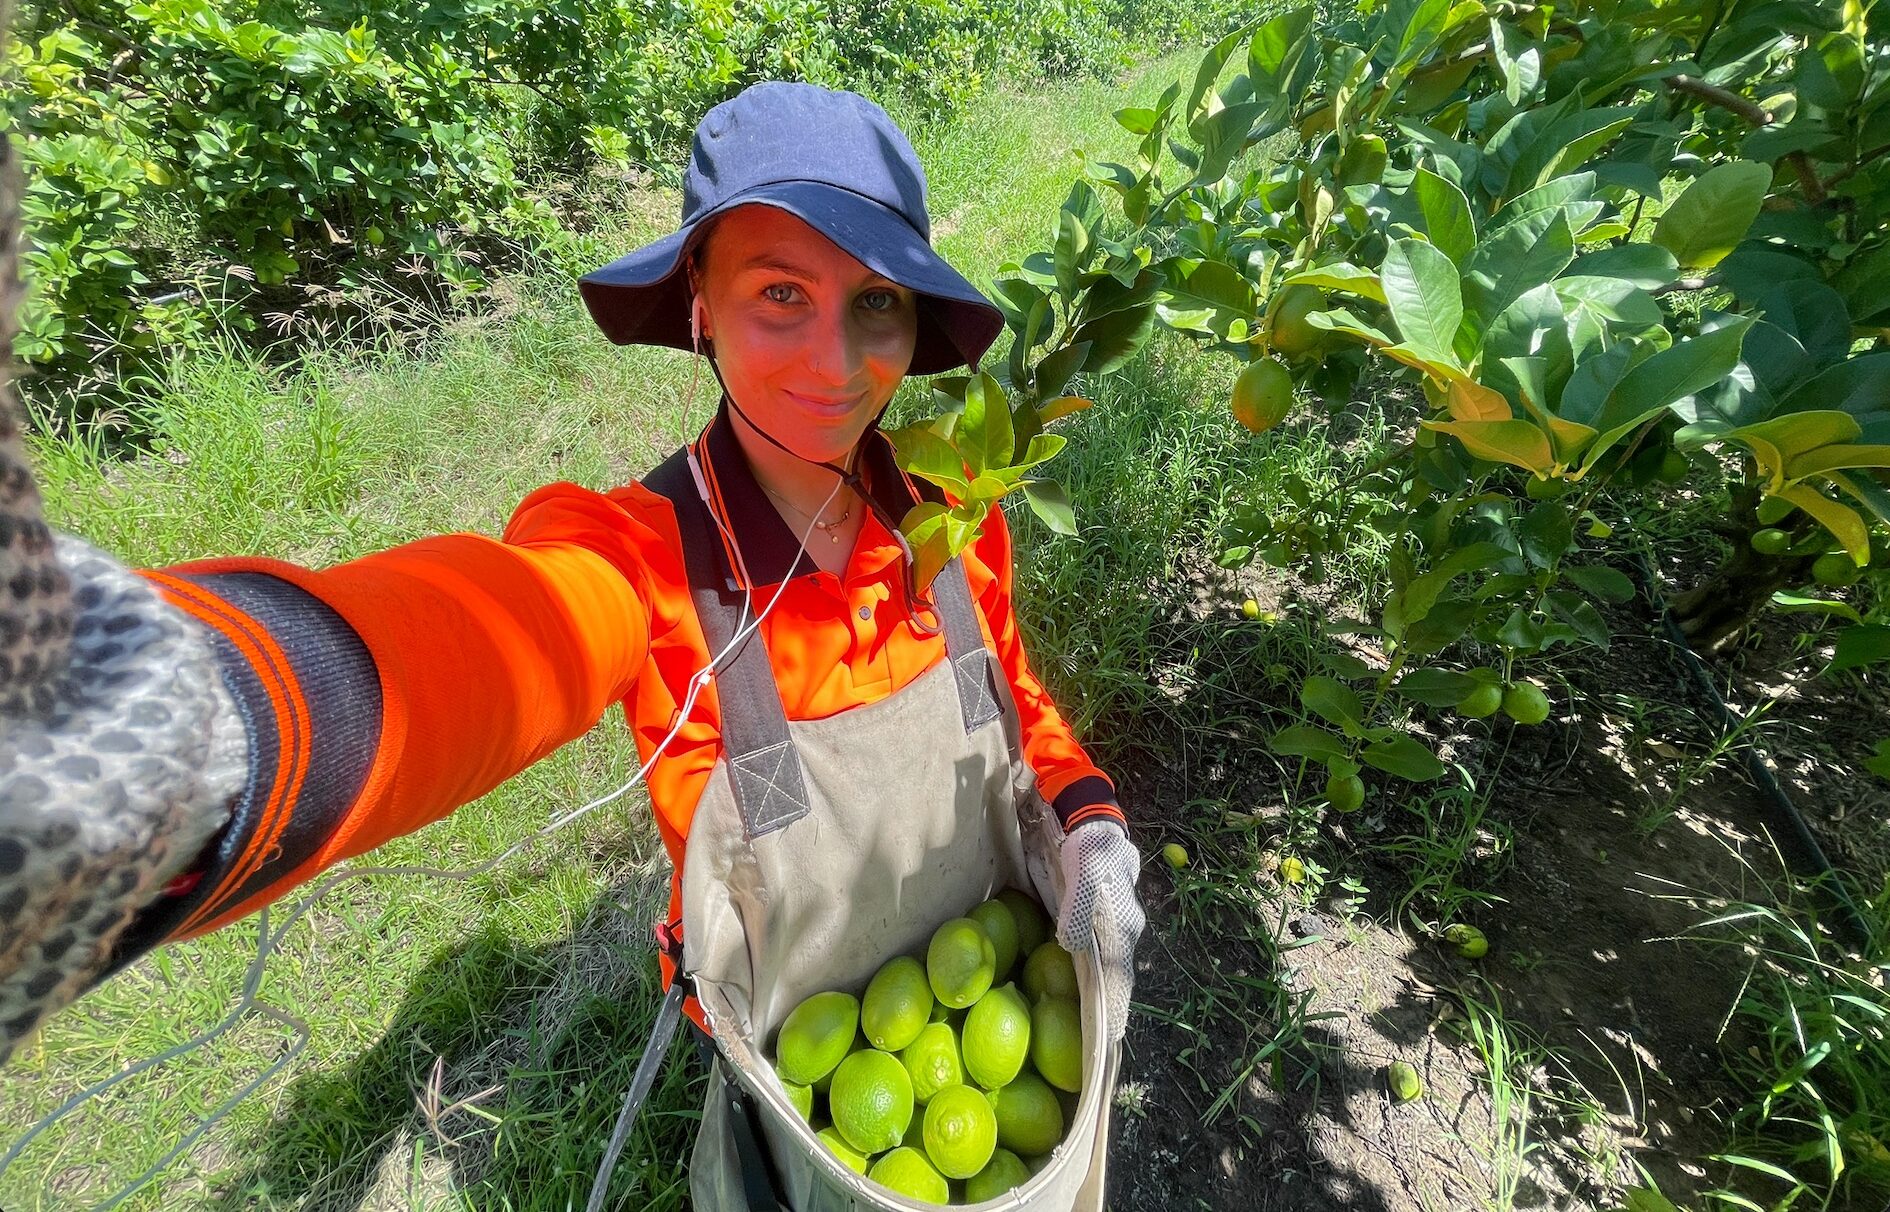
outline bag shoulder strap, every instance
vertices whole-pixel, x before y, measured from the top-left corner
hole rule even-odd
[[[780,829],[810,812],[810,803],[801,761],[788,730],[785,712],[759,629],[753,629],[728,654],[720,657],[715,677],[722,719],[722,739],[731,783],[748,839]],[[693,604],[711,654],[725,654],[745,616],[746,595],[736,587],[685,450],[679,450],[642,480],[644,486],[669,500],[675,512]]]

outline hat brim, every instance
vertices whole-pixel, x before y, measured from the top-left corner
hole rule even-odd
[[[919,295],[917,339],[909,374],[927,375],[975,365],[1003,329],[1003,315],[971,283],[944,261],[906,220],[885,205],[850,191],[815,182],[780,182],[763,185],[730,198],[676,232],[582,276],[579,292],[598,327],[615,344],[651,344],[690,350],[689,297],[682,262],[712,219],[741,205],[758,204],[776,207],[806,222],[863,265]]]

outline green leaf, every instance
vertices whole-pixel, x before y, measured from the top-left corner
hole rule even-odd
[[[1496,543],[1476,542],[1453,550],[1433,568],[1413,578],[1401,589],[1390,595],[1384,608],[1385,631],[1395,638],[1402,636],[1405,629],[1419,622],[1430,612],[1443,590],[1458,576],[1485,568],[1511,558],[1512,552]]]
[[[1565,578],[1593,596],[1609,602],[1620,603],[1632,600],[1635,595],[1635,588],[1631,579],[1616,569],[1600,566],[1585,565],[1564,567],[1561,573]]]
[[[1554,211],[1545,219],[1533,219],[1508,225],[1476,249],[1466,264],[1462,285],[1464,302],[1479,330],[1485,329],[1517,298],[1540,284],[1554,280],[1573,260],[1575,241],[1564,211]]]
[[[1351,293],[1381,304],[1386,302],[1378,274],[1350,263],[1335,263],[1304,270],[1294,274],[1281,283],[1282,287],[1301,284]]]
[[[1515,418],[1498,421],[1422,421],[1422,427],[1455,436],[1476,458],[1516,466],[1542,476],[1553,469],[1557,459],[1549,436],[1532,421]]]
[[[1738,363],[1741,343],[1753,320],[1747,317],[1730,317],[1716,327],[1653,354],[1630,368],[1614,387],[1593,423],[1606,434],[1615,427],[1636,425],[1651,414],[1725,379]]]
[[[1445,364],[1458,365],[1454,351],[1456,334],[1463,316],[1463,302],[1458,268],[1442,250],[1417,239],[1403,239],[1392,242],[1381,267],[1380,278],[1388,306],[1404,343]]]
[[[1509,24],[1492,19],[1490,44],[1505,83],[1504,94],[1511,106],[1519,105],[1525,97],[1534,91],[1541,79],[1541,50],[1524,35]]]
[[[1036,366],[1032,384],[1040,401],[1047,401],[1061,393],[1070,380],[1081,369],[1089,354],[1089,345],[1084,341],[1062,347],[1045,356]]]
[[[1133,308],[1112,312],[1087,322],[1074,333],[1072,344],[1087,343],[1089,352],[1082,368],[1084,373],[1099,375],[1111,373],[1130,361],[1146,342],[1153,331],[1156,319],[1154,301],[1150,300]]]
[[[1814,518],[1832,534],[1860,567],[1868,563],[1869,549],[1868,528],[1859,514],[1848,506],[1830,499],[1807,484],[1797,482],[1774,494],[1788,500]]]
[[[1476,680],[1460,672],[1436,668],[1421,668],[1406,672],[1396,684],[1395,689],[1404,696],[1434,708],[1447,708],[1457,706],[1476,686]]]
[[[1158,118],[1156,111],[1148,108],[1132,107],[1118,110],[1113,115],[1118,124],[1131,133],[1139,136],[1147,134],[1155,128]]]
[[[958,448],[973,475],[978,475],[989,469],[1010,466],[1014,453],[1014,439],[1009,403],[1003,388],[988,373],[980,372],[971,378],[966,391],[965,407],[955,432]]]
[[[1468,201],[1462,190],[1446,179],[1420,166],[1415,170],[1412,190],[1424,219],[1425,235],[1459,267],[1464,266],[1476,246],[1477,237]]]
[[[1345,757],[1349,747],[1344,739],[1314,725],[1298,724],[1281,729],[1270,737],[1268,743],[1271,750],[1283,755],[1313,758],[1322,761]]]
[[[1679,277],[1678,264],[1673,254],[1659,245],[1630,243],[1601,249],[1578,256],[1567,269],[1568,275],[1620,279],[1644,290],[1657,290],[1674,282]]]
[[[1360,758],[1367,764],[1400,778],[1416,782],[1433,780],[1443,776],[1448,770],[1431,750],[1408,734],[1400,734],[1372,743],[1361,752]]]
[[[1860,624],[1843,629],[1837,636],[1833,659],[1826,672],[1835,673],[1866,666],[1890,662],[1890,626],[1878,624]]]
[[[1303,707],[1352,735],[1361,726],[1364,714],[1363,704],[1354,692],[1336,679],[1321,675],[1306,677],[1301,687],[1300,698]]]
[[[1214,92],[1216,83],[1228,60],[1248,34],[1249,27],[1244,26],[1226,35],[1205,53],[1198,64],[1186,107],[1185,116],[1191,130],[1205,112],[1210,94]]]
[[[887,436],[893,443],[898,464],[909,473],[939,486],[961,499],[967,491],[968,482],[964,472],[964,460],[955,447],[923,423],[888,432]]]
[[[1055,533],[1073,537],[1077,532],[1074,510],[1066,491],[1059,482],[1048,480],[1027,480],[1022,483],[1024,495],[1033,512]]]
[[[1567,507],[1557,501],[1540,501],[1533,506],[1515,528],[1525,559],[1539,568],[1548,568],[1574,548],[1573,519]]]
[[[1862,623],[1862,617],[1855,608],[1841,601],[1779,590],[1772,595],[1772,608],[1779,613],[1805,613],[1829,615],[1843,618],[1853,623]]]
[[[1713,167],[1693,182],[1662,214],[1652,235],[1653,242],[1671,252],[1681,266],[1704,269],[1712,267],[1734,250],[1756,219],[1774,176],[1769,166],[1746,161],[1733,161]]]

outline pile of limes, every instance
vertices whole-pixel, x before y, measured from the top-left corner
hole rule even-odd
[[[1082,1078],[1083,1040],[1075,970],[1071,956],[1054,941],[1043,909],[1023,891],[1008,889],[935,930],[922,960],[905,954],[886,960],[859,998],[841,990],[813,994],[786,1016],[776,1040],[775,1068],[797,1109],[832,1153],[853,1170],[898,1193],[934,1203],[977,1203],[996,1198],[1030,1178],[1034,1164],[1061,1142]]]

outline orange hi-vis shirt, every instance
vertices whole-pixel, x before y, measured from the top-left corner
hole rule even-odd
[[[562,482],[535,491],[520,504],[500,540],[465,533],[429,538],[319,571],[261,557],[208,560],[145,573],[170,601],[211,628],[227,679],[250,728],[251,776],[228,825],[195,865],[132,925],[115,967],[164,940],[194,937],[252,913],[337,863],[441,818],[588,730],[619,701],[645,762],[677,721],[691,678],[711,660],[694,611],[670,502],[637,484],[601,493]],[[731,567],[757,614],[779,595],[760,629],[788,719],[822,719],[894,694],[945,657],[944,637],[914,623],[906,595],[903,547],[869,511],[843,575],[817,571],[765,497],[721,415],[693,444]],[[1030,667],[1012,609],[1012,550],[1002,513],[996,510],[962,560],[986,639],[1005,674],[1020,715],[1025,759],[1065,825],[1121,815],[1110,780],[1088,759]],[[722,750],[716,685],[711,680],[647,777],[657,825],[674,866],[671,919],[678,917],[681,872],[693,810]],[[874,432],[863,465],[870,492],[896,518],[918,499],[916,487],[894,466],[889,442]]]

